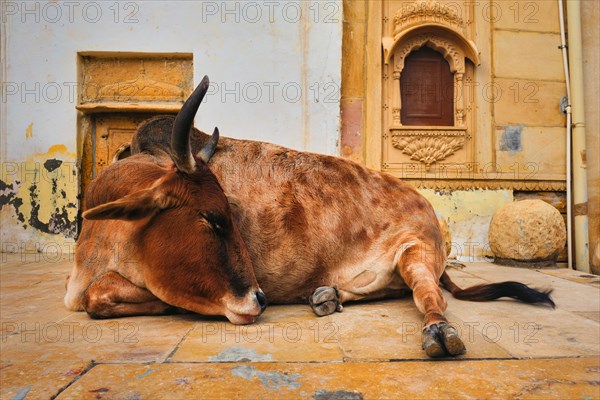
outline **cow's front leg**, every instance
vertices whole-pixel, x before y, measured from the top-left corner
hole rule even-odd
[[[158,315],[170,313],[177,311],[177,309],[163,302],[146,289],[137,286],[116,272],[112,271],[104,274],[94,281],[89,287],[85,293],[83,299],[83,306],[85,311],[93,318],[99,319],[141,315]]]
[[[329,315],[337,311],[341,312],[343,308],[340,302],[339,294],[336,288],[332,287],[318,287],[315,291],[309,298],[309,302],[314,312],[319,316],[324,316]]]

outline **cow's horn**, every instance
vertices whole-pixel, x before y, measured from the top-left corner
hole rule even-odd
[[[195,170],[195,161],[192,155],[189,139],[189,133],[192,126],[195,115],[208,89],[209,83],[209,78],[205,75],[201,82],[186,101],[179,112],[174,122],[171,140],[172,155],[175,163],[178,169],[185,172],[190,173]]]
[[[218,143],[219,137],[219,131],[217,127],[215,127],[214,131],[207,144],[197,153],[197,157],[201,159],[206,163],[210,160],[214,153],[216,149]]]

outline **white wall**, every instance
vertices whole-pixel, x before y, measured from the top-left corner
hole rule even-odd
[[[341,73],[342,1],[276,1],[266,2],[240,1],[161,1],[121,2],[87,1],[60,2],[38,1],[5,1],[1,3],[2,89],[1,155],[4,165],[0,179],[12,187],[0,192],[5,198],[27,197],[27,176],[14,173],[14,167],[22,168],[22,162],[43,162],[43,156],[59,158],[66,164],[77,161],[76,114],[77,52],[88,51],[193,52],[195,83],[208,74],[213,84],[196,120],[196,126],[207,131],[218,125],[223,136],[269,141],[297,149],[338,155]],[[46,236],[16,220],[15,206],[5,205],[2,210],[2,240],[47,240]],[[63,176],[57,178],[70,196],[76,193],[75,183]],[[46,193],[39,191],[39,203],[56,200],[42,198]],[[57,151],[55,145],[65,145]]]

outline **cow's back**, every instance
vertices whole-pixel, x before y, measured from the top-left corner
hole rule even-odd
[[[335,286],[367,269],[390,275],[394,272],[394,259],[400,246],[414,238],[429,242],[432,251],[445,255],[443,239],[433,209],[427,200],[409,185],[390,175],[370,170],[356,163],[337,157],[297,151],[268,143],[222,137],[209,165],[229,198],[235,219],[250,253],[257,278],[272,303],[291,303],[303,300],[318,286]],[[156,154],[166,151],[168,133],[172,128],[173,119],[169,117],[156,117],[141,125],[133,139],[132,151]],[[191,134],[192,151],[196,153],[208,143],[209,136],[193,127]]]
[[[359,164],[336,157],[296,151],[265,143],[222,138],[218,149],[209,165],[218,178],[233,204],[232,209],[252,257],[257,277],[272,302],[296,302],[309,295],[318,286],[336,286],[368,269],[383,274],[392,274],[394,269],[393,260],[400,246],[412,239],[417,238],[431,242],[432,251],[443,251],[443,241],[433,208],[414,188],[392,176],[367,169]]]

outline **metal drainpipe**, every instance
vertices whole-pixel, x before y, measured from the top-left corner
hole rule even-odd
[[[571,87],[572,127],[572,145],[573,199],[575,214],[574,218],[575,260],[576,270],[590,272],[589,259],[588,220],[587,211],[587,177],[585,159],[585,152],[586,148],[585,137],[584,88],[580,1],[576,0],[571,0],[566,2],[567,11],[569,64]]]
[[[562,52],[563,64],[565,75],[565,79],[567,95],[567,103],[564,111],[566,112],[566,198],[567,202],[566,206],[567,214],[567,250],[568,268],[573,269],[572,254],[572,215],[571,166],[571,96],[570,87],[569,70],[565,32],[563,9],[563,0],[558,0],[559,18],[561,41],[559,48]]]

